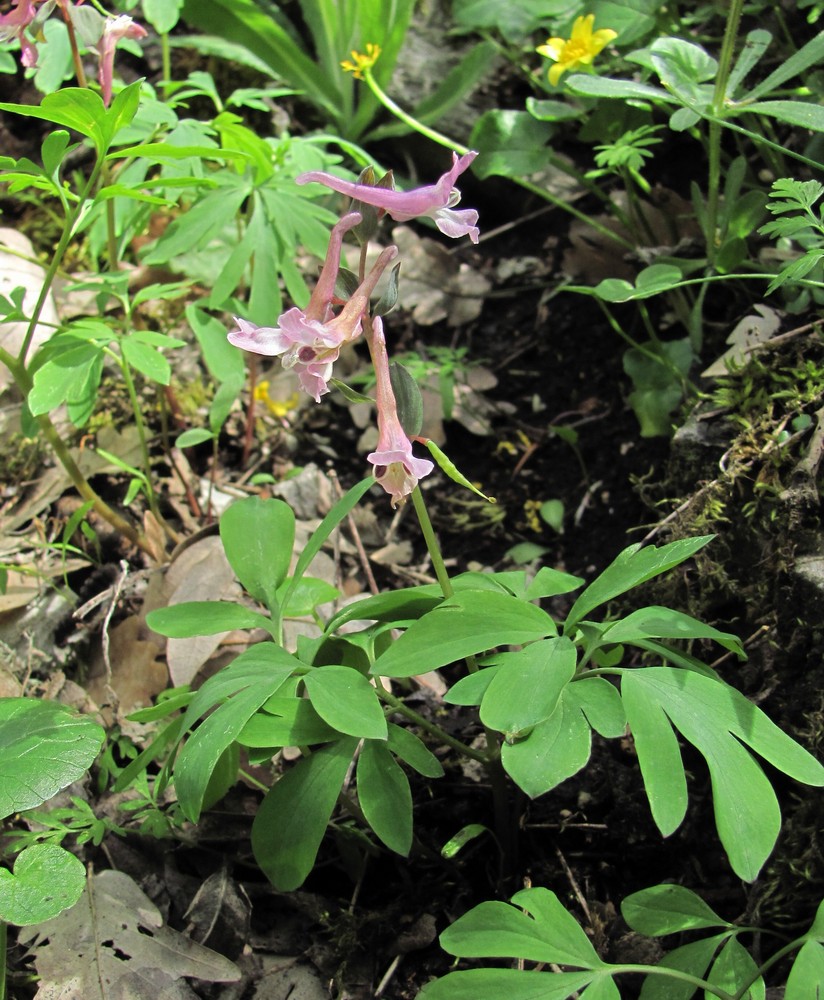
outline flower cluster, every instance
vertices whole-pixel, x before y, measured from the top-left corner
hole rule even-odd
[[[577,17],[573,25],[570,38],[550,37],[544,45],[538,47],[536,51],[554,61],[555,65],[550,68],[548,75],[550,83],[555,86],[564,72],[581,67],[588,67],[607,44],[617,37],[617,33],[611,29],[601,29],[593,32],[595,15],[589,14]]]
[[[335,297],[344,235],[364,221],[360,211],[348,211],[333,228],[323,267],[305,310],[294,306],[282,313],[274,327],[258,326],[237,316],[227,339],[235,346],[265,356],[280,356],[283,366],[296,372],[302,389],[318,402],[329,390],[333,367],[343,347],[365,332],[375,372],[378,440],[376,449],[366,457],[374,468],[375,478],[392,498],[392,506],[401,505],[423,477],[433,471],[433,462],[413,456],[412,443],[402,426],[392,385],[382,318],[371,314],[370,299],[380,277],[399,252],[394,245],[384,249],[352,295],[343,304]],[[318,182],[342,194],[348,195],[363,206],[372,206],[399,222],[422,216],[433,218],[441,231],[452,237],[467,235],[478,243],[477,212],[469,209],[456,212],[452,208],[461,199],[454,182],[478,154],[471,152],[459,157],[454,153],[452,168],[435,184],[403,193],[379,184],[353,183],[322,172],[310,172],[297,177],[297,183]]]
[[[70,19],[74,8],[81,5],[84,0],[44,0],[12,0],[13,7],[7,14],[0,14],[0,41],[17,40],[21,47],[21,63],[28,68],[37,66],[38,51],[35,43],[38,34],[35,19],[44,19],[57,4],[65,18]],[[98,78],[104,102],[108,106],[111,100],[112,92],[114,56],[117,43],[124,38],[140,39],[147,35],[146,30],[127,15],[99,17],[100,34],[94,46],[94,50],[99,60]],[[86,18],[87,32],[89,22]]]

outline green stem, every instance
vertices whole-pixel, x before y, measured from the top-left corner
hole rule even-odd
[[[119,533],[155,559],[156,554],[143,533],[138,531],[128,522],[113,510],[94,490],[76,462],[68,446],[47,414],[41,414],[35,418],[46,440],[77,491],[83,500],[92,502],[95,511]],[[22,395],[27,398],[33,387],[32,378],[23,365],[0,347],[0,362],[4,363],[9,370]]]
[[[400,699],[393,695],[380,685],[376,689],[379,698],[396,711],[417,725],[436,740],[449,746],[462,755],[486,766],[489,764],[489,755],[466,745],[409,707]]]
[[[731,0],[720,56],[711,106],[714,119],[710,121],[708,135],[709,172],[708,181],[707,214],[707,229],[706,236],[708,265],[712,267],[718,250],[717,227],[720,192],[721,124],[719,119],[723,116],[727,87],[743,6],[743,0]]]
[[[141,450],[142,461],[146,482],[146,493],[150,508],[152,512],[160,524],[164,525],[164,520],[158,509],[156,496],[152,482],[152,470],[145,424],[137,394],[129,363],[123,356],[118,359],[132,407]]]
[[[508,782],[500,759],[500,739],[497,733],[484,726],[486,749],[483,760],[492,790],[496,833],[501,850],[501,882],[505,881],[515,869],[515,838],[513,826],[513,819],[509,806]],[[451,597],[454,593],[436,536],[424,502],[420,487],[416,486],[412,493],[412,499],[437,578],[445,598]],[[470,655],[465,660],[469,673],[476,673],[479,668],[474,656]]]
[[[74,210],[65,220],[64,229],[45,274],[42,287],[34,308],[24,340],[17,358],[20,368],[24,368],[27,357],[41,313],[51,291],[52,284],[59,269],[81,213],[90,194],[97,182],[103,163],[102,157],[98,157]]]
[[[170,95],[169,90],[169,86],[171,82],[171,57],[168,33],[162,33],[160,36],[162,67],[162,82],[161,87],[164,101],[168,101]]]
[[[414,507],[419,520],[425,543],[430,556],[437,579],[445,598],[451,597],[454,593],[437,539],[419,486],[417,484],[411,495]]]
[[[7,925],[5,921],[0,920],[0,1000],[5,1000],[6,996],[7,955]]]
[[[752,974],[742,987],[740,987],[734,996],[734,1000],[742,1000],[746,995],[751,986],[766,972],[778,962],[793,951],[801,947],[806,942],[806,937],[802,937],[792,941],[780,949],[776,952]]]
[[[364,80],[377,98],[389,111],[415,131],[436,143],[461,154],[470,152],[469,148],[422,123],[401,108],[380,86],[375,80],[370,70],[366,69],[363,75]],[[548,190],[521,178],[512,176],[507,179],[540,198],[576,217],[609,239],[617,242],[628,249],[634,249],[633,244],[585,213],[577,209],[567,201],[554,195]]]
[[[675,969],[643,965],[622,965],[611,966],[615,974],[626,973],[638,973],[646,975],[652,975],[665,976],[691,985],[698,989],[703,989],[711,993],[721,1000],[736,1000],[741,994],[731,994],[703,979]]]

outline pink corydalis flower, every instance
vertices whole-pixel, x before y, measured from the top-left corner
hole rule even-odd
[[[435,466],[430,460],[414,458],[411,441],[403,429],[398,416],[396,401],[391,383],[388,357],[381,317],[373,319],[373,334],[370,346],[376,377],[376,392],[378,436],[377,449],[366,457],[373,464],[375,479],[391,497],[392,508],[403,504],[422,478],[429,474]]]
[[[276,328],[260,327],[236,317],[237,329],[229,332],[228,339],[234,346],[266,356],[280,356],[285,369],[295,368],[301,387],[317,401],[327,392],[333,366],[343,345],[353,340],[361,333],[363,316],[369,305],[369,299],[384,269],[397,255],[397,247],[391,246],[384,250],[363,282],[336,316],[331,311],[339,265],[343,234],[361,221],[360,213],[348,213],[333,229],[325,262],[319,279],[305,311],[293,306],[280,316]]]
[[[0,41],[9,41],[16,38],[21,46],[21,62],[26,68],[35,67],[37,60],[37,51],[35,45],[25,34],[25,30],[32,21],[36,15],[35,4],[39,0],[13,0],[14,8],[5,14],[0,14]]]
[[[98,80],[100,85],[104,104],[108,107],[111,101],[115,50],[119,41],[124,38],[138,39],[147,36],[147,31],[126,14],[121,16],[107,18],[100,39],[95,47],[99,58]]]
[[[436,184],[402,192],[386,188],[349,182],[327,173],[319,171],[306,172],[295,178],[298,184],[317,182],[363,203],[382,209],[395,221],[403,222],[422,216],[432,218],[440,231],[454,239],[467,234],[475,245],[479,240],[479,231],[477,227],[478,213],[475,209],[454,210],[454,206],[460,201],[460,193],[454,185],[458,176],[468,168],[478,154],[472,150],[459,158],[454,152],[452,168],[440,178]]]

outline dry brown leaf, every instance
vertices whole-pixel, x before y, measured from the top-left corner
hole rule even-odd
[[[106,688],[109,684],[117,696],[119,713],[126,715],[139,708],[151,705],[154,697],[167,688],[168,672],[166,666],[157,659],[162,652],[162,644],[153,637],[145,637],[145,627],[139,617],[132,615],[109,631],[109,658],[111,665],[111,677],[107,679],[102,647],[95,653],[90,671],[90,679],[86,686],[89,694],[99,705],[108,701]]]
[[[703,378],[721,378],[728,373],[728,365],[743,365],[750,354],[760,345],[766,342],[780,329],[782,314],[763,304],[754,305],[757,315],[750,314],[739,321],[726,340],[731,346],[702,373]]]

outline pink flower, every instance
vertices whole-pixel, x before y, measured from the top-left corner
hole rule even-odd
[[[144,38],[147,34],[146,30],[127,15],[107,18],[102,35],[96,46],[99,59],[99,69],[98,78],[101,88],[104,104],[108,107],[112,94],[113,66],[116,46],[121,39],[125,37],[135,39]]]
[[[367,276],[336,317],[332,313],[332,305],[344,233],[361,221],[360,213],[348,213],[333,229],[325,262],[319,280],[304,311],[294,306],[280,316],[276,328],[260,327],[236,317],[237,329],[229,332],[228,339],[234,346],[267,356],[282,356],[283,368],[295,368],[303,389],[319,402],[322,395],[328,392],[328,382],[342,346],[353,340],[361,333],[363,316],[368,308],[370,297],[378,280],[386,267],[397,255],[397,247],[391,246],[384,250]]]
[[[381,317],[373,319],[373,336],[370,346],[376,377],[377,420],[379,436],[376,450],[367,456],[367,460],[374,465],[374,473],[376,480],[392,498],[392,508],[402,505],[417,485],[418,481],[432,471],[434,464],[428,460],[415,458],[412,452],[412,445],[399,420],[396,402],[390,379],[388,356]]]
[[[479,242],[479,232],[477,226],[478,212],[472,209],[454,210],[454,206],[460,201],[460,192],[454,187],[457,177],[467,169],[478,153],[472,151],[460,157],[453,153],[453,164],[451,170],[442,176],[436,184],[404,192],[373,186],[349,182],[322,171],[311,171],[300,175],[295,179],[298,184],[317,182],[359,201],[383,209],[394,221],[403,222],[423,216],[432,218],[441,232],[448,236],[456,238],[468,234],[474,244]]]
[[[21,63],[27,67],[35,67],[37,59],[37,51],[32,41],[28,39],[24,32],[26,27],[30,24],[36,15],[35,4],[39,0],[13,0],[15,7],[6,14],[0,14],[0,41],[8,41],[16,37],[21,45]]]

